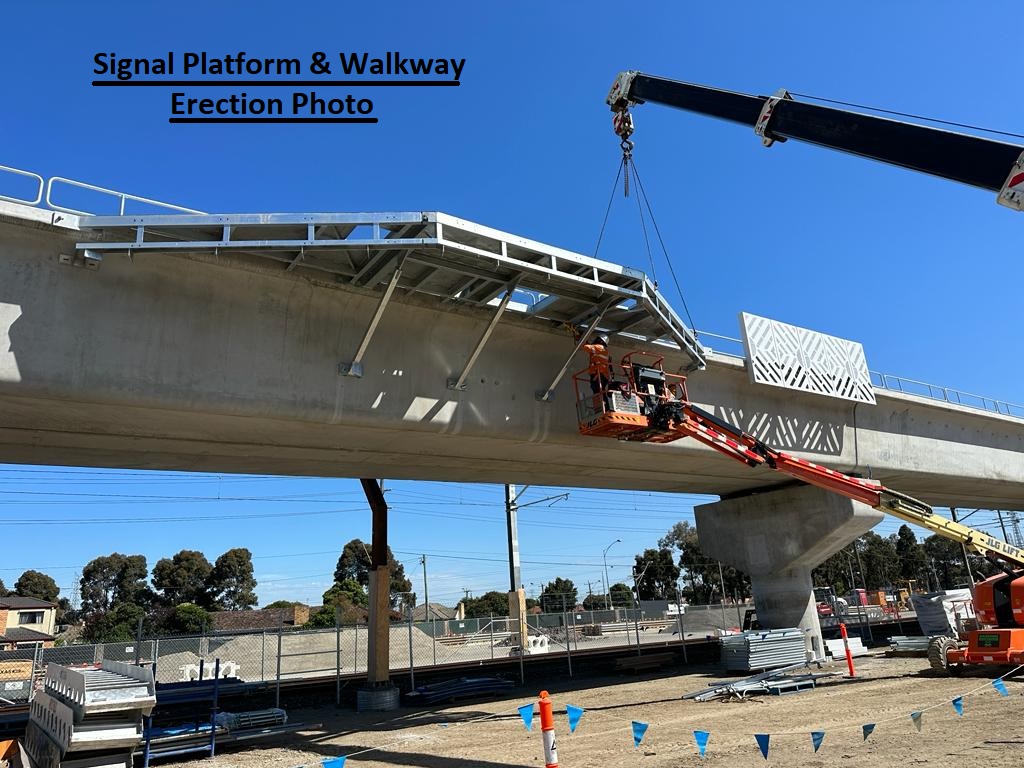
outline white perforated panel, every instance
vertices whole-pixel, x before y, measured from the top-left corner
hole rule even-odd
[[[876,404],[862,344],[746,313],[741,313],[740,318],[749,371],[752,382],[861,402]]]

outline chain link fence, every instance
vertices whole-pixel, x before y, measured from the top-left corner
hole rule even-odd
[[[23,705],[30,700],[47,664],[82,665],[112,660],[152,666],[160,684],[210,678],[218,659],[221,675],[250,683],[278,684],[299,679],[358,677],[367,673],[369,634],[366,624],[350,624],[321,629],[282,627],[268,630],[161,637],[114,643],[64,645],[52,648],[32,647],[0,652],[0,707]],[[685,637],[690,640],[716,636],[723,630],[742,626],[744,605],[732,606],[686,606],[683,615],[666,614],[663,610],[617,609],[602,611],[568,611],[527,615],[528,637],[524,655],[561,654],[570,655],[581,651],[677,644]],[[420,621],[393,621],[390,626],[390,670],[397,674],[422,668],[479,663],[521,656],[515,625],[507,616],[481,618]]]

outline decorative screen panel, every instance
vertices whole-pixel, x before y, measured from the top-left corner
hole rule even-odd
[[[741,312],[741,323],[750,376],[753,383],[763,384],[861,402],[876,404],[862,344],[750,314]]]

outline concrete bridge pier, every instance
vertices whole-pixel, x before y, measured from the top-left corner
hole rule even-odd
[[[704,553],[744,571],[751,576],[755,606],[761,626],[767,628],[799,627],[805,631],[808,652],[821,659],[824,650],[812,587],[811,569],[878,523],[885,515],[868,506],[811,486],[799,486],[724,500],[696,507],[695,514],[700,547]]]

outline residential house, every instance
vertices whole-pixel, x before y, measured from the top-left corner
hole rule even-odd
[[[0,597],[0,650],[13,650],[17,648],[28,648],[40,644],[45,648],[53,647],[56,624],[57,605],[35,598],[16,596]]]

